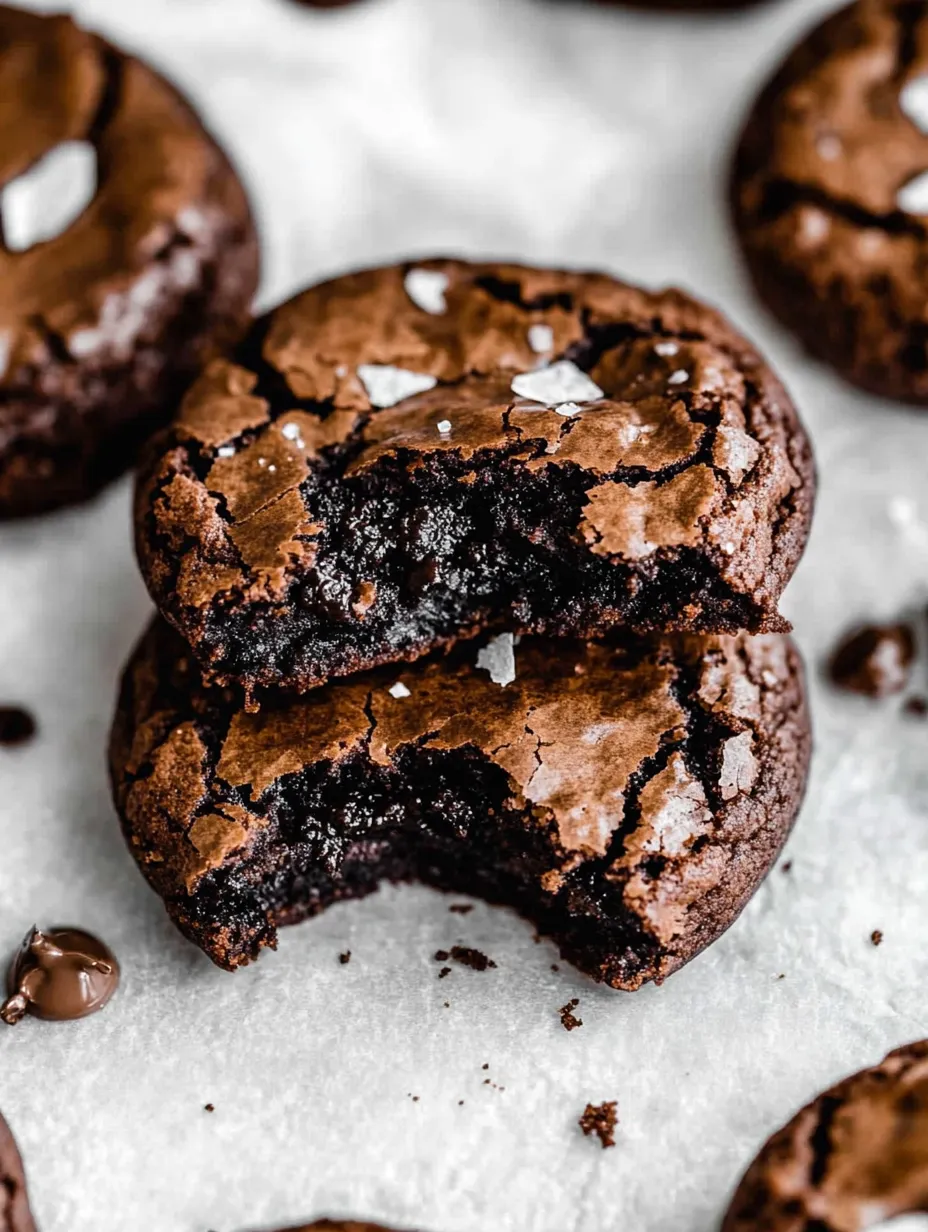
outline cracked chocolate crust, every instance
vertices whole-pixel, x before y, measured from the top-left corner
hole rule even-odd
[[[928,72],[928,5],[922,0],[862,0],[840,10],[814,29],[791,53],[758,98],[740,140],[733,166],[731,197],[735,225],[753,280],[762,299],[783,323],[798,335],[809,352],[833,366],[849,381],[876,394],[928,405],[928,320],[925,313],[924,270],[928,254],[928,215],[905,211],[900,203],[900,191],[928,169],[928,135],[903,109],[899,98],[906,85]]]
[[[558,943],[563,957],[596,980],[630,991],[650,980],[661,982],[731,925],[769,868],[794,821],[804,788],[810,741],[800,657],[785,635],[644,638],[618,633],[609,644],[523,639],[516,649],[516,679],[503,688],[474,668],[474,646],[403,669],[383,669],[294,698],[263,698],[259,712],[248,712],[236,690],[204,687],[197,666],[177,634],[160,619],[151,627],[126,668],[111,739],[111,771],[115,800],[132,853],[178,927],[219,965],[233,970],[276,944],[278,928],[317,914],[334,901],[364,896],[384,881],[417,881],[515,908]]]
[[[0,1232],[37,1232],[30,1210],[24,1170],[16,1143],[4,1119],[0,1115]]]
[[[841,1232],[872,1227],[908,1213],[928,1212],[928,1040],[894,1050],[880,1065],[849,1078],[818,1097],[767,1142],[741,1182],[723,1225],[722,1232]]]
[[[89,207],[61,235],[17,253],[0,246],[0,323],[4,340],[0,379],[0,518],[33,514],[87,498],[134,461],[141,442],[175,410],[179,398],[202,365],[242,336],[258,276],[257,242],[247,200],[231,165],[179,94],[152,70],[62,15],[44,16],[0,6],[0,77],[8,103],[0,124],[0,182],[6,183],[27,172],[37,160],[63,141],[89,141],[97,152],[98,190]]]
[[[151,594],[215,683],[305,691],[329,678],[415,657],[486,628],[561,636],[598,636],[614,626],[691,631],[782,630],[776,602],[803,550],[813,507],[814,477],[809,444],[784,389],[753,350],[717,313],[675,290],[652,294],[600,276],[441,260],[365,271],[308,290],[257,323],[232,361],[211,364],[188,394],[173,426],[155,442],[140,475],[136,519],[137,553]],[[555,406],[518,393],[552,370],[569,373],[568,390]],[[390,406],[381,388],[386,370],[421,391]],[[579,378],[582,402],[569,401]]]

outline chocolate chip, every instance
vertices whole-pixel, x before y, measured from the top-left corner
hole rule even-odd
[[[0,1019],[13,1026],[28,1013],[43,1019],[62,1021],[81,1018],[101,1010],[111,998],[119,983],[120,969],[115,957],[105,944],[83,930],[64,928],[41,932],[34,927],[26,936],[11,965],[8,978],[8,998],[0,1008]]]

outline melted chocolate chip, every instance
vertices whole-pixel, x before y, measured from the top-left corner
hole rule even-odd
[[[886,697],[901,690],[907,683],[915,651],[914,637],[910,626],[903,624],[881,626],[875,625],[862,627],[840,643],[832,658],[829,671],[833,683],[843,689],[874,698]]]
[[[28,1013],[40,1018],[55,1021],[65,1021],[82,1018],[98,1011],[106,1005],[118,986],[120,972],[118,962],[107,946],[86,932],[71,928],[54,929],[44,933],[33,927],[27,935],[10,968],[8,979],[8,997],[0,1009],[0,1019],[13,1026]]]
[[[36,722],[32,715],[26,710],[17,706],[1,706],[0,711],[0,744],[10,746],[18,745],[26,742],[34,736],[36,731]]]

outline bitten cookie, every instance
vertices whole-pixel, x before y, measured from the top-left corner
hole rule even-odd
[[[678,292],[647,293],[603,276],[439,261],[365,271],[310,289],[258,322],[232,362],[214,362],[189,392],[173,426],[156,442],[139,486],[136,523],[138,554],[151,594],[215,682],[305,690],[337,676],[422,654],[486,628],[563,636],[598,636],[614,626],[724,632],[784,629],[776,601],[802,553],[812,512],[814,480],[809,445],[786,393],[755,352],[716,312]]]
[[[0,1232],[37,1232],[30,1210],[24,1170],[16,1143],[5,1121],[0,1115]]]
[[[157,422],[166,420],[199,366],[242,334],[257,277],[256,239],[245,195],[228,161],[175,90],[149,68],[62,16],[44,16],[0,6],[0,82],[5,103],[0,125],[0,184],[4,184],[0,279],[0,518],[34,513],[86,498],[133,461],[137,447]],[[9,193],[40,173],[36,165],[53,151],[75,142],[91,146],[96,156],[97,191],[88,207],[61,233],[15,252],[10,248],[12,216]],[[29,216],[35,206],[24,200],[16,207]]]
[[[740,1184],[721,1232],[855,1232],[908,1213],[928,1212],[928,1042],[922,1041],[892,1052],[881,1065],[857,1074],[821,1095],[767,1142]]]
[[[641,639],[625,634],[610,644],[499,638],[481,652],[467,644],[450,656],[335,683],[300,698],[272,697],[250,714],[229,690],[207,689],[178,635],[160,620],[147,633],[126,669],[110,745],[115,801],[133,854],[178,927],[218,964],[232,970],[276,943],[278,927],[316,914],[335,901],[362,896],[386,881],[414,880],[514,907],[555,940],[565,958],[595,979],[629,991],[667,977],[732,924],[773,861],[798,811],[806,777],[809,733],[800,660],[785,636]]]
[[[745,127],[734,163],[732,194],[735,223],[757,289],[767,304],[810,350],[860,387],[894,398],[928,404],[928,310],[923,273],[928,255],[928,5],[922,1],[860,0],[828,18],[797,46],[761,94]]]

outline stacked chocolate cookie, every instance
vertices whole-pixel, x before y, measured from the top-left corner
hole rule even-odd
[[[316,286],[258,321],[231,359],[213,361],[189,391],[171,428],[155,441],[139,479],[135,532],[144,577],[163,616],[146,634],[126,671],[110,749],[115,795],[130,847],[178,926],[219,964],[233,969],[276,943],[277,929],[390,880],[414,879],[514,906],[553,938],[574,965],[619,989],[665,978],[733,922],[773,861],[799,809],[810,747],[801,666],[776,603],[801,554],[812,513],[814,478],[809,445],[785,391],[751,346],[714,311],[675,290],[652,295],[604,276],[435,261],[368,271]]]

